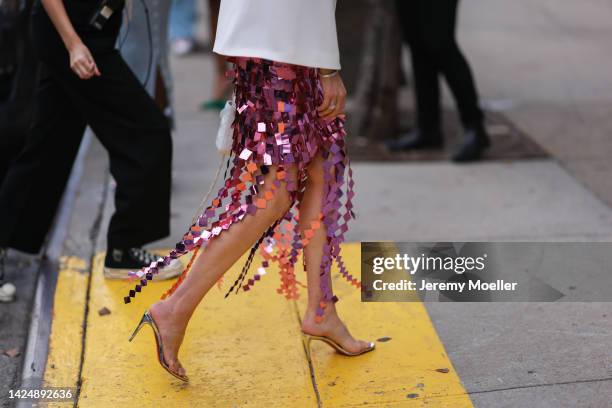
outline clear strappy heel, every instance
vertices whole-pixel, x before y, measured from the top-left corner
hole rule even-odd
[[[357,356],[371,351],[375,349],[375,342],[369,342],[367,347],[362,350],[358,352],[350,352],[344,348],[338,343],[330,338],[325,336],[320,336],[312,335],[302,332],[303,336],[304,346],[307,354],[310,359],[311,353],[310,348],[310,344],[312,340],[318,340],[324,342],[333,348],[339,353],[346,356]]]
[[[190,382],[187,376],[179,374],[170,369],[168,365],[165,360],[163,350],[163,344],[159,330],[149,311],[145,311],[139,323],[130,337],[129,340],[131,342],[142,327],[147,324],[150,325],[153,330],[155,337],[157,350],[157,354],[158,360],[161,366],[169,373],[175,377],[185,382]]]

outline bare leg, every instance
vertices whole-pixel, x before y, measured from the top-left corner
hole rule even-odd
[[[321,298],[320,279],[319,273],[323,254],[324,245],[326,241],[326,228],[322,223],[320,228],[316,229],[314,235],[304,249],[304,254],[307,272],[308,294],[308,304],[302,322],[302,330],[310,335],[326,336],[334,340],[350,352],[359,352],[369,347],[368,343],[354,338],[340,319],[334,304],[330,301],[324,310],[323,320],[319,323],[315,322],[316,311]],[[317,219],[320,212],[324,191],[325,183],[322,157],[318,154],[307,169],[308,179],[305,192],[299,207],[300,213],[300,228],[302,232],[310,228],[310,222]]]
[[[246,252],[273,223],[284,215],[291,205],[291,200],[283,182],[265,208],[259,209],[252,215],[246,215],[241,221],[234,224],[227,230],[211,240],[201,252],[185,280],[171,296],[152,305],[150,311],[161,332],[167,364],[174,371],[184,376],[185,372],[178,360],[178,354],[189,320],[201,300],[223,274]],[[264,187],[259,195],[262,196],[271,185],[276,176],[276,166],[270,166],[270,172],[265,176]],[[289,178],[295,179],[297,170],[285,166]]]

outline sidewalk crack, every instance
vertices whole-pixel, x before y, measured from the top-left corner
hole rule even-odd
[[[90,307],[91,289],[97,241],[102,223],[106,202],[109,196],[110,176],[109,170],[107,169],[104,185],[101,196],[100,204],[97,210],[97,214],[92,224],[89,235],[89,239],[91,244],[91,249],[89,265],[89,272],[87,282],[84,313],[82,326],[83,328],[81,344],[81,353],[77,381],[77,388],[73,408],[77,408],[79,403],[82,384],[82,375],[84,366],[86,349],[86,343],[88,322]]]
[[[323,406],[316,379],[316,375],[313,362],[306,343],[303,335],[300,330],[300,335],[302,340],[302,344],[306,359],[308,363],[310,374],[311,381],[317,402],[317,407],[322,408]],[[297,303],[295,300],[291,300],[292,307],[295,314],[296,320],[299,328],[301,326],[301,320],[299,311]]]
[[[566,385],[588,383],[612,381],[612,377],[605,377],[607,378],[590,379],[586,380],[582,380],[566,381],[549,383],[526,385],[522,385],[510,387],[493,389],[488,390],[474,391],[470,391],[467,393],[471,395],[478,394],[483,394],[487,393],[503,391],[521,389],[525,389],[543,387],[547,387],[559,385]]]

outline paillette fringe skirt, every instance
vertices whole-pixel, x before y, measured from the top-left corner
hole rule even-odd
[[[360,284],[357,278],[349,274],[342,258],[340,246],[348,229],[348,221],[354,217],[352,201],[354,184],[345,142],[344,118],[338,118],[328,123],[319,117],[317,110],[323,99],[318,69],[260,59],[259,58],[232,58],[235,67],[229,73],[235,85],[236,116],[233,125],[233,140],[230,171],[216,196],[209,205],[196,219],[182,239],[170,253],[142,270],[129,273],[138,282],[124,299],[126,304],[152,280],[157,272],[172,260],[192,252],[191,261],[183,273],[163,297],[172,294],[185,278],[199,249],[244,218],[267,206],[279,189],[286,189],[291,199],[292,205],[285,215],[271,226],[252,247],[247,261],[240,274],[227,293],[250,290],[262,277],[271,263],[277,262],[280,272],[280,285],[277,291],[288,299],[298,299],[300,282],[296,279],[295,265],[301,252],[318,229],[325,226],[326,238],[320,270],[320,281],[322,297],[317,313],[320,318],[327,303],[339,300],[333,294],[329,278],[334,262],[343,278],[360,289]],[[309,229],[300,231],[297,205],[302,199],[307,179],[307,167],[318,153],[324,160],[325,188],[319,216],[308,223]],[[252,261],[258,249],[263,259],[261,265],[251,277],[247,278]],[[277,166],[276,176],[271,185],[264,186],[264,178],[273,164]],[[286,169],[294,165],[298,176],[291,180]]]

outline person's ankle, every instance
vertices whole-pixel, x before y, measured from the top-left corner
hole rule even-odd
[[[152,317],[159,319],[165,319],[173,315],[173,305],[166,300],[159,300],[150,306],[149,310],[154,316]]]
[[[182,310],[180,306],[174,302],[168,299],[163,299],[165,300],[160,300],[152,305],[151,304],[150,310],[153,314],[159,318],[164,319],[168,319],[172,320],[174,326],[186,326],[189,319],[188,313]]]
[[[316,311],[311,309],[307,309],[304,313],[304,315],[302,319],[302,324],[306,323],[315,322]]]
[[[321,319],[317,319],[317,307],[308,307],[304,314],[302,321],[302,330],[307,331],[314,328],[319,328],[321,324],[327,323],[330,319],[335,317],[339,319],[335,305],[329,303],[323,310],[323,314]]]

